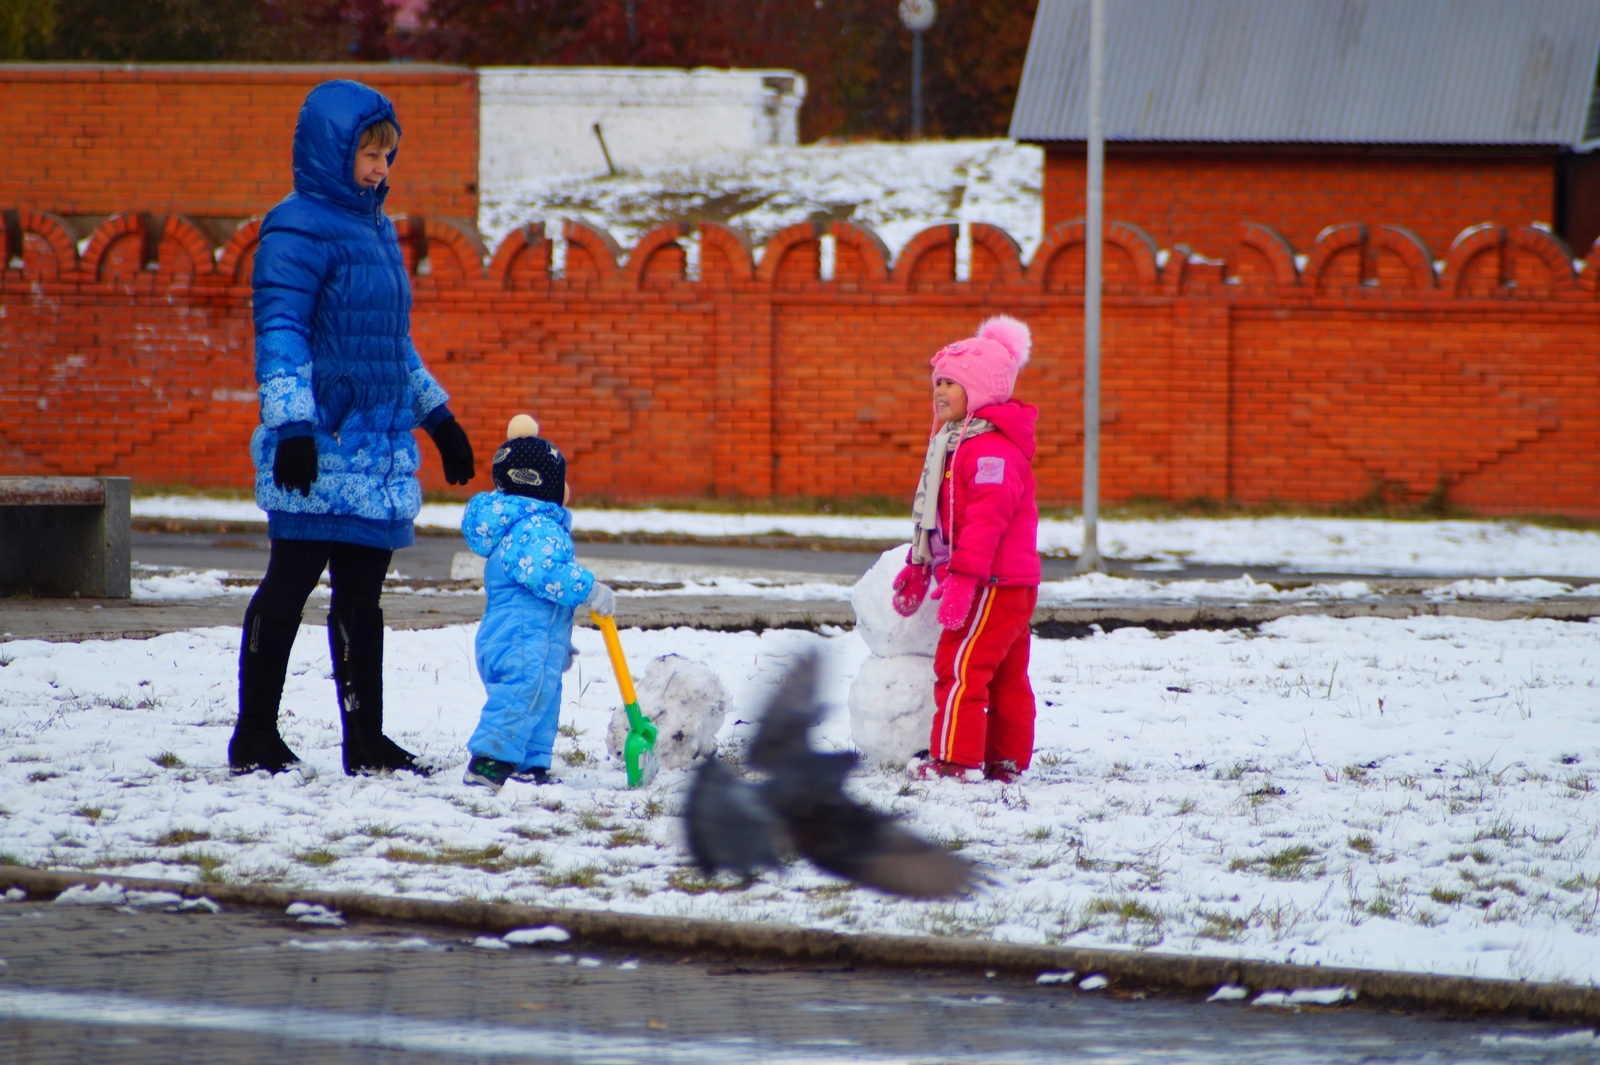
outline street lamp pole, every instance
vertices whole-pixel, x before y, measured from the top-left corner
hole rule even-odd
[[[1083,545],[1076,566],[1076,572],[1098,572],[1104,570],[1098,543],[1100,442],[1101,301],[1104,229],[1103,210],[1104,160],[1104,97],[1105,0],[1091,0],[1088,85],[1087,171],[1085,249],[1083,442]]]
[[[900,0],[898,11],[902,24],[913,34],[912,67],[912,103],[911,136],[913,140],[919,140],[922,134],[922,93],[923,35],[934,23],[937,13],[935,0]]]

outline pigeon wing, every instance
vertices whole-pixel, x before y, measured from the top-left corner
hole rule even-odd
[[[838,876],[892,894],[915,898],[944,898],[964,893],[975,886],[979,878],[973,866],[961,857],[904,829],[892,818],[853,801],[841,794],[834,801],[818,803],[804,810],[792,810],[786,820],[797,851],[818,866]]]
[[[685,810],[687,838],[691,853],[702,872],[709,876],[725,868],[749,879],[760,868],[777,868],[781,863],[777,851],[786,844],[781,823],[768,807],[755,787],[735,777],[713,757],[704,762],[697,772],[689,793]]]

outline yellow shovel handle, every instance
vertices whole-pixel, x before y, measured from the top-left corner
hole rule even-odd
[[[637,704],[637,698],[623,652],[614,618],[610,616],[602,616],[590,611],[590,618],[601,631],[623,700],[625,705]]]

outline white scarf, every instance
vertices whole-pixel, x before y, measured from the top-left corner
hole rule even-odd
[[[913,503],[914,533],[912,563],[927,564],[933,561],[931,538],[938,526],[937,498],[947,459],[951,457],[963,441],[996,429],[990,420],[969,417],[961,424],[952,421],[936,429],[930,438],[923,468]],[[953,489],[951,496],[952,521],[954,496]]]

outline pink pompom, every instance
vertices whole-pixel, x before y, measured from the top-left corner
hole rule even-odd
[[[1006,349],[1016,360],[1018,367],[1026,365],[1029,360],[1031,349],[1031,331],[1025,323],[1013,317],[1001,315],[989,319],[982,323],[975,334],[979,337],[993,341]]]

